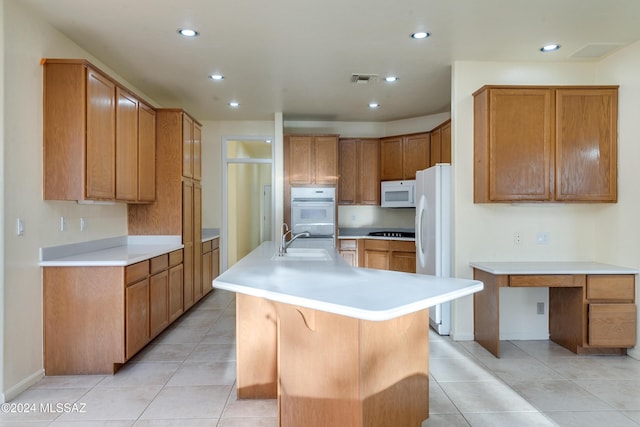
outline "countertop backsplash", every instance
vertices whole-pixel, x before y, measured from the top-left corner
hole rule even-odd
[[[378,206],[344,206],[338,206],[338,228],[365,228],[388,229],[413,229],[415,226],[415,208],[382,208]]]

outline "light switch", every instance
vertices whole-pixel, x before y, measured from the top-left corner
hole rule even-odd
[[[18,236],[20,236],[24,235],[24,220],[21,218],[17,218],[16,225],[16,232]]]

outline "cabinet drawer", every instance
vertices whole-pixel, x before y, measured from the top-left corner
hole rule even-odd
[[[509,275],[509,286],[512,287],[580,287],[584,286],[585,280],[585,275]]]
[[[211,251],[212,249],[212,243],[211,241],[207,241],[202,243],[202,253],[206,253]]]
[[[395,251],[410,252],[414,252],[415,254],[416,249],[415,242],[411,241],[391,241],[390,240],[389,245],[390,250]]]
[[[587,299],[592,300],[605,300],[625,302],[633,302],[635,294],[635,276],[631,275],[597,275],[597,276],[587,276]]]
[[[588,331],[589,345],[596,346],[621,347],[631,347],[635,346],[636,340],[636,308],[635,304],[589,304],[589,322]]]
[[[353,239],[339,239],[339,249],[342,250],[356,250],[357,248],[357,240]]]
[[[386,251],[389,249],[389,241],[385,240],[365,239],[364,244],[365,249],[377,250],[381,250]]]
[[[168,254],[164,254],[153,258],[150,261],[150,274],[155,274],[159,272],[167,269],[169,264],[169,259]]]
[[[219,238],[216,238],[211,241],[212,246],[212,250],[215,249],[219,248]]]
[[[150,261],[146,260],[141,262],[127,266],[125,269],[125,285],[129,285],[137,282],[147,277],[149,273],[149,262]]]
[[[179,264],[183,262],[183,251],[181,250],[177,250],[172,252],[169,254],[169,264],[170,266],[174,266]]]

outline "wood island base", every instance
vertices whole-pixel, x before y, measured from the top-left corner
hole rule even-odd
[[[386,321],[369,321],[281,303],[273,303],[260,298],[237,294],[237,330],[238,398],[278,398],[280,427],[308,426],[312,427],[341,425],[356,426],[419,426],[429,415],[428,342],[429,315],[427,309]],[[255,332],[260,322],[266,327],[261,334]],[[273,369],[272,360],[277,360],[277,370]],[[271,339],[275,331],[278,340]]]

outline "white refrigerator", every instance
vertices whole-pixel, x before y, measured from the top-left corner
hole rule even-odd
[[[416,217],[415,221],[416,243],[416,273],[425,274],[444,277],[450,277],[452,272],[452,205],[451,164],[438,164],[425,170],[418,171],[416,175]],[[447,302],[430,308],[430,325],[439,335],[449,335],[451,326],[451,303]]]

